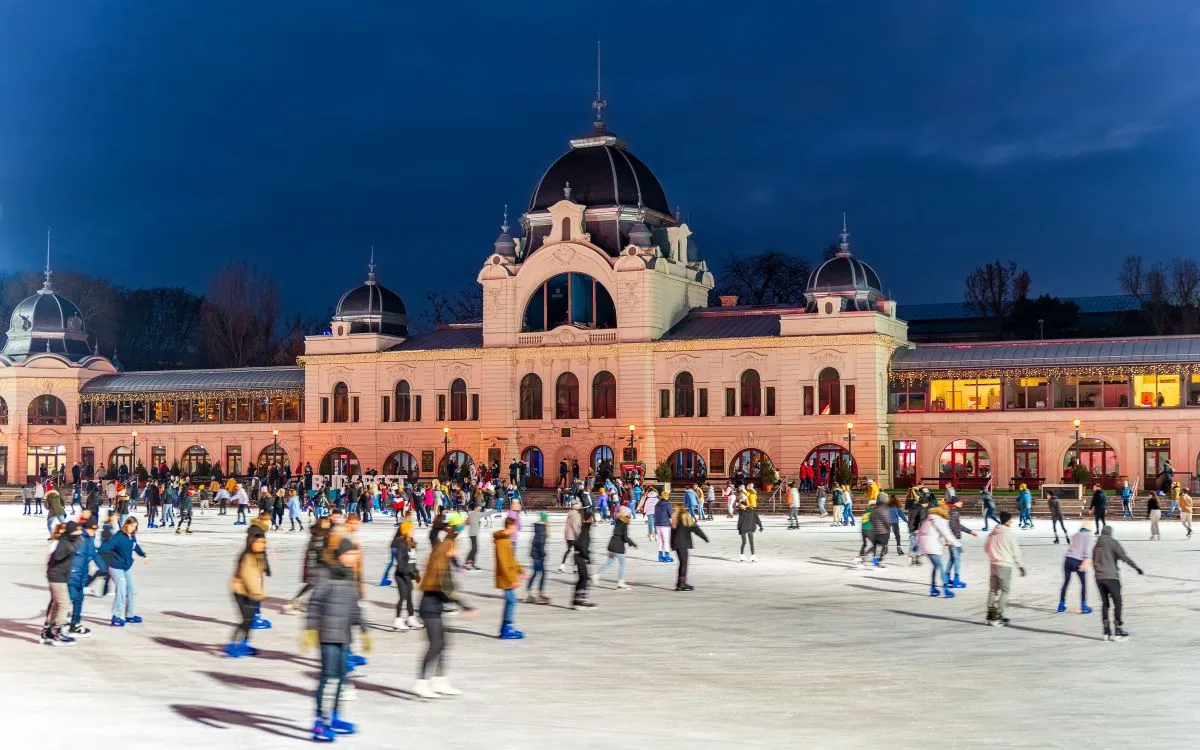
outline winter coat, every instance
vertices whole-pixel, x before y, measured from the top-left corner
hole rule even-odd
[[[52,583],[66,583],[69,579],[75,554],[81,538],[64,535],[58,539],[47,560],[47,582]]]
[[[45,493],[44,500],[49,516],[60,516],[65,515],[65,511],[63,501],[60,493],[56,489]]]
[[[85,531],[79,538],[80,542],[73,557],[70,575],[70,579],[85,584],[92,562],[96,564],[101,573],[107,572],[108,566],[97,550],[93,537]]]
[[[1120,576],[1118,567],[1118,563],[1123,561],[1140,573],[1140,569],[1134,561],[1128,556],[1123,547],[1112,535],[1112,528],[1106,525],[1102,530],[1101,535],[1096,541],[1092,551],[1092,562],[1097,580],[1119,580]]]
[[[132,566],[134,553],[144,558],[145,554],[137,542],[136,535],[130,536],[122,530],[112,535],[110,539],[103,543],[99,551],[103,555],[107,553],[111,553],[110,567],[119,570],[129,570]]]
[[[230,582],[230,589],[234,594],[247,597],[255,601],[261,601],[267,597],[264,586],[264,564],[263,555],[245,551],[240,558],[238,566],[233,577]]]
[[[1093,495],[1089,507],[1094,510],[1106,510],[1108,502],[1107,494],[1102,489],[1097,489]]]
[[[1051,496],[1047,498],[1048,507],[1052,519],[1064,520],[1064,517],[1062,511],[1061,501],[1055,496]]]
[[[567,541],[575,541],[580,531],[582,524],[581,514],[579,510],[573,508],[568,511],[564,528],[564,539]]]
[[[960,547],[961,543],[952,535],[948,520],[936,514],[929,514],[919,528],[917,539],[921,554],[932,555],[941,555],[946,546]]]
[[[1000,523],[990,532],[984,544],[984,550],[992,565],[1004,567],[1023,567],[1023,561],[1015,535],[1010,528]]]
[[[584,563],[590,563],[590,540],[592,524],[582,524],[581,528],[575,540],[575,552],[576,556],[581,557]]]
[[[707,543],[709,539],[699,526],[680,523],[672,530],[671,541],[671,548],[677,551],[682,550],[689,550],[693,548],[692,536],[697,535]]]
[[[520,584],[520,576],[523,570],[515,558],[510,533],[504,530],[500,530],[493,533],[496,563],[495,576],[495,584],[498,589],[506,590],[518,588]]]
[[[352,569],[339,564],[328,567],[328,573],[317,582],[308,605],[306,629],[318,631],[318,640],[323,643],[349,645],[352,639],[352,628],[362,624],[359,602],[359,587]]]
[[[870,513],[870,521],[873,537],[887,538],[890,530],[891,514],[885,498],[878,498]]]
[[[747,507],[738,511],[737,529],[739,534],[753,533],[756,529],[762,532],[763,526],[759,517],[756,509]]]
[[[531,551],[531,558],[534,560],[544,560],[546,556],[547,524],[540,522],[534,523]]]
[[[654,505],[653,515],[654,513],[655,526],[661,526],[665,527],[670,525],[672,510],[670,503],[660,499],[658,503]]]
[[[616,554],[624,554],[627,546],[637,547],[636,543],[631,540],[628,533],[629,528],[629,524],[626,520],[618,519],[614,527],[613,532],[607,546],[607,551]]]

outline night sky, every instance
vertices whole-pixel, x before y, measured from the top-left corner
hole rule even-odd
[[[1035,291],[1067,295],[1116,293],[1117,266],[1127,253],[1159,259],[1195,254],[1200,242],[1200,74],[1200,8],[1192,0],[1021,2],[930,0],[750,4],[516,2],[402,3],[396,2],[3,0],[0,11],[0,270],[41,267],[46,226],[55,229],[55,266],[93,270],[128,285],[181,284],[201,291],[217,263],[243,259],[273,270],[284,288],[286,310],[320,314],[365,275],[369,245],[376,245],[379,277],[417,309],[426,290],[466,287],[490,252],[505,202],[519,214],[544,169],[591,125],[595,39],[604,42],[604,88],[609,126],[655,171],[714,265],[732,251],[784,250],[817,257],[848,211],[855,249],[900,302],[959,301],[966,271],[988,258],[1013,259],[1031,269]]]

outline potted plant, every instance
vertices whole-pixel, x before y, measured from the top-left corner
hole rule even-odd
[[[1076,463],[1071,471],[1072,480],[1076,483],[1082,485],[1086,488],[1091,480],[1091,472],[1089,468],[1081,464]]]
[[[771,493],[780,480],[780,475],[769,458],[764,458],[760,465],[760,476],[762,487],[764,493]]]
[[[834,465],[833,472],[834,477],[837,484],[849,486],[852,482],[853,478],[852,465],[850,461],[843,458],[839,458]]]
[[[142,483],[146,482],[148,477],[148,473],[140,459],[137,463],[134,473],[138,481]]]
[[[665,459],[657,465],[655,472],[655,478],[662,486],[662,492],[665,494],[670,492],[670,481],[672,477],[671,467]]]

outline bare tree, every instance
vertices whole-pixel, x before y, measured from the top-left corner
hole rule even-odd
[[[1177,332],[1183,334],[1192,334],[1200,330],[1200,268],[1195,261],[1189,258],[1177,258],[1172,261],[1170,269],[1171,297],[1179,312],[1179,327]]]
[[[1026,270],[1018,268],[1014,262],[1005,263],[999,260],[995,260],[973,270],[966,278],[964,300],[968,308],[977,312],[982,316],[990,320],[997,335],[1002,331],[1004,321],[1011,313],[1014,302],[1027,298],[1031,284],[1031,278]]]
[[[127,290],[122,295],[120,332],[121,358],[128,369],[162,369],[195,366],[202,353],[200,345],[202,298],[186,289],[161,287],[157,288]]]
[[[304,340],[306,336],[320,334],[328,324],[327,322],[332,316],[332,310],[325,318],[313,317],[307,318],[297,313],[288,318],[283,325],[284,334],[276,343],[276,348],[272,358],[273,364],[282,365],[295,365],[298,357],[304,353]]]
[[[482,286],[476,284],[448,295],[438,292],[427,292],[425,297],[430,307],[429,311],[422,315],[423,320],[435,326],[447,323],[473,322],[482,320],[483,308]]]
[[[275,351],[275,329],[278,311],[278,289],[273,279],[244,263],[236,263],[220,268],[211,282],[202,307],[203,338],[210,365],[216,367],[235,367],[258,366],[269,364]]]
[[[1118,278],[1121,288],[1128,294],[1138,299],[1139,303],[1145,304],[1143,296],[1143,283],[1142,260],[1140,256],[1127,256],[1123,262],[1121,271]]]
[[[1154,263],[1147,271],[1144,267],[1140,256],[1128,256],[1124,261],[1118,279],[1123,290],[1138,300],[1142,307],[1143,312],[1155,335],[1164,335],[1171,330],[1171,285],[1166,267],[1163,263]]]
[[[741,304],[752,305],[799,305],[805,302],[804,294],[810,269],[808,263],[800,257],[775,251],[767,251],[752,255],[727,257],[724,275],[725,283],[721,289],[715,291],[714,295],[737,295]]]

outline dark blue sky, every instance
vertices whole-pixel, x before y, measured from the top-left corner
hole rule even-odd
[[[504,202],[520,212],[542,172],[590,124],[595,38],[604,41],[608,122],[654,170],[712,262],[729,252],[780,249],[814,256],[835,237],[843,208],[849,212],[854,246],[901,302],[961,300],[964,273],[987,258],[1011,258],[1031,269],[1035,292],[1075,295],[1116,292],[1117,265],[1130,252],[1156,260],[1195,253],[1200,241],[1200,75],[1200,10],[1191,0],[1077,0],[998,3],[938,0],[739,4],[389,2],[4,0],[0,10],[0,269],[40,267],[46,225],[54,226],[57,266],[91,269],[132,285],[182,284],[201,291],[213,266],[242,258],[277,272],[288,309],[322,314],[343,290],[363,279],[368,245],[376,245],[380,277],[416,307],[425,290],[466,286],[490,251]]]

